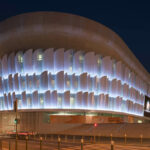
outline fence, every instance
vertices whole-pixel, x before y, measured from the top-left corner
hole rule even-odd
[[[149,143],[150,140],[148,139],[144,139],[142,134],[141,136],[140,134],[139,138],[135,139],[128,138],[127,134],[123,135],[125,136],[121,138],[113,137],[112,133],[111,135],[110,133],[110,137],[96,136],[90,136],[72,135],[58,135],[54,134],[50,135],[38,134],[39,135],[20,136],[19,135],[19,139],[12,138],[6,139],[1,141],[0,145],[1,149],[14,150],[35,150],[33,149],[40,150],[45,150],[49,148],[49,147],[53,147],[53,149],[56,149],[61,150],[61,148],[72,147],[77,147],[81,149],[82,150],[84,149],[84,145],[89,144],[93,144],[97,143],[102,144],[106,144],[110,145],[110,149],[113,150],[114,150],[114,140],[118,145],[118,143],[123,144],[129,144],[134,143],[138,144]]]

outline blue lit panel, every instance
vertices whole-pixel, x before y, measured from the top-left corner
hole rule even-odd
[[[101,57],[103,56],[90,52],[86,53],[82,51],[75,51],[71,49],[66,51],[63,48],[54,50],[55,49],[51,48],[44,51],[42,49],[38,49],[34,51],[31,48],[24,53],[21,51],[16,54],[12,53],[9,55],[4,55],[0,61],[0,110],[13,110],[13,102],[17,97],[18,101],[18,105],[19,109],[67,109],[102,110],[110,111],[121,112],[143,116],[144,106],[144,95],[147,95],[148,87],[145,82],[142,81],[138,75],[131,70],[120,61],[116,61],[109,56]]]

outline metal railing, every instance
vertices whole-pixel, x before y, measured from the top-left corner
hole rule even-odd
[[[150,139],[145,139],[143,139],[143,135],[140,135],[139,138],[135,139],[128,138],[126,133],[124,136],[125,137],[113,137],[112,133],[111,135],[110,133],[110,137],[96,136],[69,135],[61,135],[53,134],[49,135],[43,134],[39,134],[35,135],[23,136],[18,136],[18,138],[16,140],[15,137],[11,137],[6,139],[2,139],[0,142],[0,150],[4,148],[10,150],[29,150],[34,149],[30,147],[32,146],[30,145],[36,145],[38,146],[37,150],[41,150],[45,149],[45,145],[47,145],[47,147],[52,145],[56,148],[54,149],[62,150],[60,149],[68,145],[73,148],[73,147],[77,146],[80,147],[81,150],[83,150],[85,145],[88,144],[92,144],[94,145],[95,143],[104,144],[110,145],[110,150],[114,150],[114,142],[118,144],[119,143],[124,145],[134,143],[142,145],[144,140],[144,142],[147,140],[147,143],[149,143]],[[22,146],[22,148],[20,149],[20,143]],[[5,142],[5,144],[2,143]],[[136,143],[135,141],[136,139]],[[17,142],[17,146],[16,144]]]

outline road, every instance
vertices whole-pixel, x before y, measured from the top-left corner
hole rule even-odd
[[[124,144],[120,145],[115,145],[114,150],[148,150],[150,149],[150,145],[145,146],[141,146],[137,145],[138,146],[131,145],[127,145]],[[110,144],[91,144],[87,143],[85,144],[84,145],[84,150],[101,150],[99,149],[106,150],[110,150]],[[61,150],[81,150],[81,148],[80,143],[70,143],[66,142],[68,143],[63,142],[62,144],[61,142]],[[58,142],[43,142],[42,146],[42,150],[58,150],[57,143]],[[29,141],[28,144],[28,150],[40,150],[40,145],[38,141]],[[25,141],[23,141],[19,140],[18,143],[18,150],[25,150],[26,148]],[[3,146],[2,150],[9,150],[9,144],[8,140],[6,140],[2,142],[2,148]],[[11,146],[11,150],[15,150],[15,142],[13,139],[10,144]]]

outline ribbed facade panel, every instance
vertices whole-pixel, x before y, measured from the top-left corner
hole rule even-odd
[[[76,51],[72,49],[66,50],[62,48],[54,50],[53,47],[45,50],[39,49],[34,51],[30,49],[25,52],[20,51],[16,54],[12,53],[9,55],[4,55],[0,61],[0,110],[13,110],[13,102],[17,97],[18,101],[18,105],[19,109],[78,109],[97,110],[101,110],[121,112],[138,115],[142,116],[144,111],[144,101],[145,95],[150,95],[150,89],[146,83],[134,72],[131,70],[120,61],[118,62],[109,56],[102,57],[102,56],[93,52]]]

